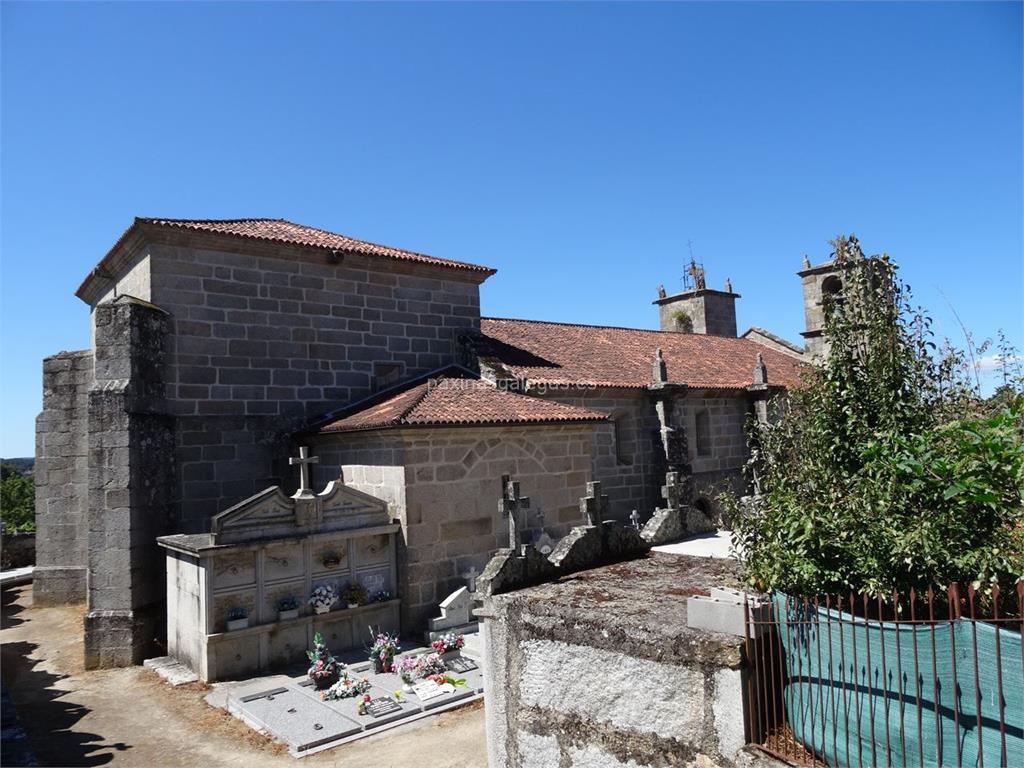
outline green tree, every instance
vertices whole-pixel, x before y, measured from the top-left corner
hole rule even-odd
[[[1019,387],[986,403],[972,386],[964,354],[934,345],[929,316],[911,304],[910,289],[897,279],[897,268],[885,255],[866,259],[854,237],[834,242],[844,272],[843,295],[830,299],[825,308],[825,333],[830,346],[827,356],[806,369],[803,385],[774,403],[775,417],[769,425],[751,424],[751,472],[760,491],[750,502],[726,495],[724,502],[733,509],[735,533],[746,579],[752,586],[804,593],[853,590],[874,593],[954,580],[987,583],[996,579],[1008,588],[1024,571],[1024,406]]]
[[[35,531],[35,492],[33,479],[24,475],[11,465],[3,464],[0,468],[0,515],[8,531]]]

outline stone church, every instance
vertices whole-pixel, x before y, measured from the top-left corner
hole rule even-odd
[[[667,470],[686,474],[695,506],[714,521],[716,489],[741,483],[747,449],[743,424],[773,393],[798,384],[804,350],[758,327],[737,336],[734,291],[707,289],[701,269],[692,287],[672,296],[658,290],[659,331],[480,316],[479,287],[495,269],[367,242],[282,220],[171,220],[138,218],[86,276],[75,294],[91,309],[92,347],[43,360],[44,407],[36,422],[37,558],[34,594],[39,603],[86,600],[86,665],[136,664],[165,643],[165,570],[156,537],[207,532],[215,515],[275,485],[293,491],[299,479],[289,461],[302,446],[318,458],[311,484],[317,490],[336,480],[386,503],[389,517],[399,524],[396,585],[403,632],[418,631],[470,568],[480,569],[508,538],[498,506],[502,475],[512,474],[532,500],[523,535],[558,537],[582,522],[578,500],[591,480],[601,481],[614,517],[627,521],[634,509],[645,519],[657,505]],[[831,267],[806,265],[802,275],[809,344],[820,336],[820,297]]]

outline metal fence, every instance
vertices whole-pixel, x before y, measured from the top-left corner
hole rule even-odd
[[[806,598],[774,593],[762,605],[746,604],[746,650],[749,666],[747,705],[751,741],[786,761],[803,765],[856,766],[1024,766],[1024,581],[1013,592],[962,590],[954,583],[938,594],[931,589],[883,598],[849,594]]]

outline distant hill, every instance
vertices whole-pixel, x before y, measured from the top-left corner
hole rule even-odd
[[[21,457],[19,458],[6,458],[0,459],[0,463],[12,465],[25,475],[30,475],[34,472],[35,457]]]

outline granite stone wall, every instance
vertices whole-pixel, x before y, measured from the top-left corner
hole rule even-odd
[[[88,395],[88,612],[85,618],[85,667],[90,668],[139,664],[154,648],[154,641],[162,634],[165,567],[155,537],[168,533],[171,522],[168,502],[173,471],[173,424],[164,399],[164,367],[169,319],[166,313],[144,302],[124,296],[95,309],[95,379]]]
[[[658,302],[660,331],[678,331],[713,335],[736,336],[737,332],[735,301],[739,295],[707,289],[688,291]],[[686,311],[691,324],[690,330],[686,331],[680,327],[675,314],[681,310]]]
[[[522,494],[531,497],[531,509],[522,522],[525,537],[540,535],[539,511],[544,513],[544,531],[557,539],[582,522],[578,503],[592,472],[593,424],[519,427],[412,429],[318,437],[312,443],[321,460],[316,471],[318,489],[341,472],[348,484],[389,501],[391,515],[402,523],[398,552],[398,576],[403,604],[403,628],[421,628],[437,611],[437,604],[466,581],[464,575],[472,566],[479,573],[497,549],[508,545],[508,527],[499,510],[502,474],[509,474],[520,482]]]
[[[88,474],[88,395],[93,376],[93,358],[91,349],[73,352],[63,352],[43,360],[43,408],[36,420],[36,460],[33,480],[36,486],[36,517],[37,537],[33,597],[37,605],[84,601],[86,597],[87,551],[88,528],[86,519]]]
[[[252,244],[243,252],[215,249],[201,239],[188,246],[165,244],[150,245],[152,301],[172,315],[167,355],[167,398],[174,416],[177,471],[173,504],[183,532],[202,531],[211,515],[269,485],[292,481],[287,469],[288,435],[307,420],[372,393],[386,376],[413,377],[455,361],[455,336],[479,327],[479,274],[395,262],[347,254],[336,264],[325,252]]]
[[[489,765],[493,768],[560,766],[564,768],[614,768],[652,766],[735,765],[747,740],[742,645],[740,638],[688,629],[686,614],[687,594],[736,581],[736,563],[653,553],[637,560],[594,568],[567,579],[489,597],[479,613],[484,621],[483,648],[489,695],[485,699]]]
[[[609,497],[611,518],[627,523],[631,510],[636,509],[642,514],[649,514],[658,505],[665,468],[659,433],[659,423],[651,395],[645,390],[571,388],[553,389],[535,392],[537,396],[563,403],[608,413],[611,417],[610,423],[598,425],[593,434],[591,479],[602,482],[602,489]]]

